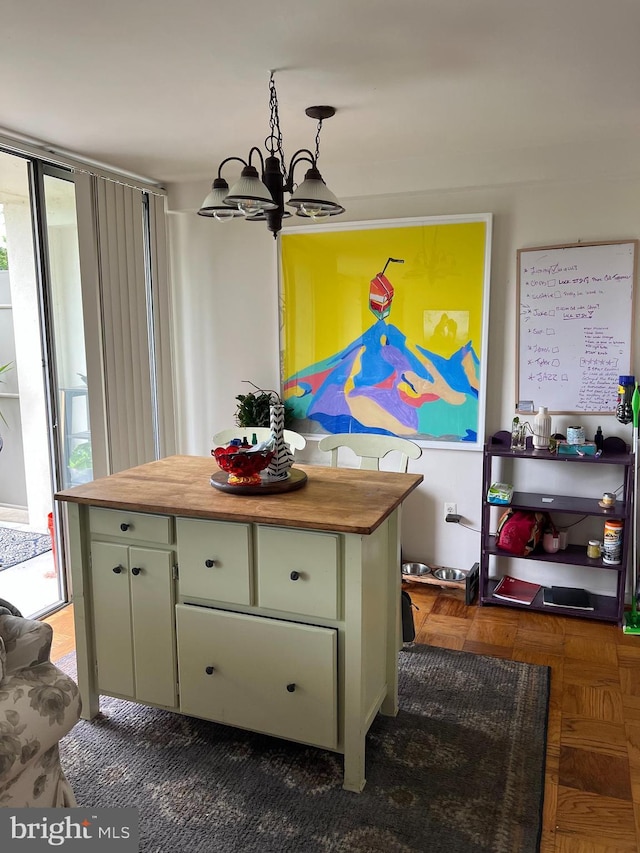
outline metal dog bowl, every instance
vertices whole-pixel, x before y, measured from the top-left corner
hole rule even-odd
[[[454,568],[438,568],[433,571],[434,576],[439,580],[448,581],[462,581],[465,577],[465,572]]]
[[[417,576],[429,574],[431,570],[428,565],[418,562],[404,562],[402,565],[402,574],[404,575]]]

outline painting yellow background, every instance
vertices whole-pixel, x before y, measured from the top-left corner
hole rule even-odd
[[[385,273],[395,290],[389,321],[404,333],[411,344],[419,344],[448,358],[461,342],[425,338],[425,311],[468,312],[468,337],[478,354],[483,350],[481,345],[486,226],[483,220],[465,223],[445,223],[326,232],[283,234],[281,251],[283,312],[283,378],[287,377],[343,349],[376,321],[368,306],[370,280],[383,270],[389,256],[405,260],[403,264],[389,264]]]

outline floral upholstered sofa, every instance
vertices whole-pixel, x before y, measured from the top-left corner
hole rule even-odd
[[[49,661],[53,629],[46,623],[23,618],[0,606],[0,807],[72,807],[76,805],[74,795],[60,765],[58,742],[78,721],[81,708],[79,692],[75,682]]]

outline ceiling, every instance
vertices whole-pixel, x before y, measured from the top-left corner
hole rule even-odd
[[[488,158],[497,166],[507,163],[512,180],[531,178],[531,163],[543,152],[549,162],[558,151],[570,160],[586,148],[622,173],[640,169],[640,3],[636,0],[336,0],[180,0],[93,0],[4,0],[0,14],[0,124],[4,129],[163,183],[203,181],[203,192],[224,156],[246,156],[251,145],[261,145],[268,134],[268,82],[270,69],[275,69],[286,156],[301,147],[314,147],[315,125],[303,112],[311,104],[333,104],[338,114],[323,127],[320,168],[333,191],[342,194],[330,174],[363,174],[375,193],[378,179],[401,162],[410,163],[413,174],[438,175],[439,164],[459,165]],[[378,186],[393,187],[389,177]]]

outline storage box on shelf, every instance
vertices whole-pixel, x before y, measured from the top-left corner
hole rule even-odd
[[[547,450],[534,449],[529,438],[525,450],[511,451],[511,432],[500,431],[490,437],[484,448],[483,471],[482,519],[479,604],[526,608],[556,615],[569,615],[621,624],[623,619],[625,584],[634,499],[633,488],[634,457],[629,447],[622,439],[615,437],[605,439],[602,456],[560,456]],[[494,476],[494,463],[496,459],[512,459],[515,466],[521,459],[572,466],[619,466],[623,469],[623,491],[614,508],[602,508],[599,498],[576,497],[563,494],[514,491],[510,504],[512,508],[540,512],[558,513],[596,517],[604,522],[614,517],[624,521],[621,563],[614,565],[606,564],[602,558],[588,559],[585,546],[571,545],[555,553],[535,552],[526,557],[517,557],[499,548],[491,530],[492,510],[503,511],[507,508],[490,503],[487,497],[491,483],[505,476]],[[497,599],[492,593],[501,579],[489,577],[490,557],[498,557],[511,561],[515,560],[526,561],[530,568],[536,561],[585,567],[615,573],[615,595],[589,595],[594,608],[588,611],[569,608],[544,606],[542,587],[530,605]],[[569,489],[571,472],[576,472],[575,467],[566,468]],[[512,574],[518,574],[515,567]]]

